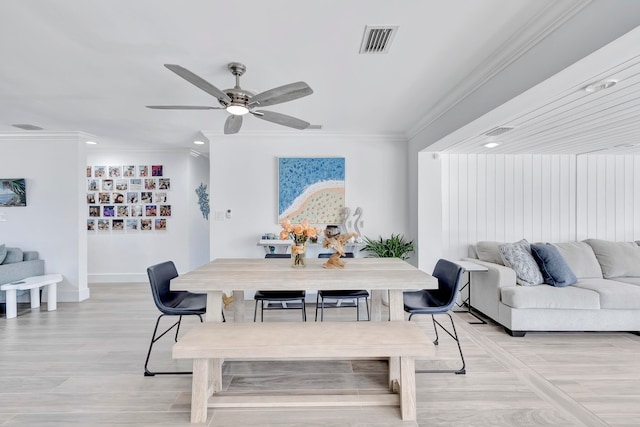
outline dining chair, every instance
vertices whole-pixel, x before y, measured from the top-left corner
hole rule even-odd
[[[288,303],[299,301],[302,314],[302,320],[306,322],[306,312],[305,303],[306,291],[303,290],[281,291],[257,290],[254,296],[255,301],[254,314],[254,322],[256,321],[257,315],[258,305],[260,305],[261,322],[264,321],[264,310],[285,309],[296,309],[299,307],[289,305]],[[266,259],[275,258],[291,258],[291,254],[272,254],[270,253],[265,255]],[[271,306],[271,303],[279,303],[279,306]],[[266,302],[267,307],[264,306]]]
[[[464,268],[450,261],[441,258],[436,264],[432,276],[438,279],[438,289],[430,290],[407,291],[403,293],[404,305],[404,310],[410,314],[409,322],[415,314],[424,314],[431,315],[435,332],[435,336],[434,345],[438,345],[439,341],[438,332],[438,326],[456,341],[463,366],[459,369],[449,370],[416,370],[417,373],[440,372],[451,372],[457,374],[466,374],[465,362],[453,319],[450,313],[456,301]],[[435,319],[436,314],[444,314],[448,315],[452,328],[451,332]]]
[[[148,369],[148,365],[153,345],[160,339],[175,327],[175,335],[174,340],[177,342],[182,316],[193,315],[198,316],[201,322],[203,321],[202,317],[206,312],[206,302],[207,298],[206,294],[199,294],[186,291],[170,291],[170,280],[179,276],[174,264],[171,260],[162,263],[151,266],[147,268],[147,272],[154,302],[156,306],[161,313],[157,319],[149,347],[144,367],[144,376],[150,376],[168,374],[191,374],[190,371],[153,372]],[[160,320],[165,316],[178,316],[178,320],[162,333],[157,335]],[[224,313],[222,313],[223,320],[224,322]]]
[[[368,303],[369,292],[366,290],[318,290],[316,301],[316,308],[315,319],[317,322],[318,312],[318,308],[320,308],[322,322],[324,318],[325,299],[336,300],[336,302],[331,304],[331,308],[348,308],[355,307],[356,309],[357,321],[359,321],[359,303],[361,299],[364,299],[366,306],[367,316],[367,320],[370,320],[370,315]],[[320,253],[317,258],[329,258],[334,254],[330,253]],[[346,252],[342,258],[354,258],[353,252]],[[342,302],[352,300],[354,304],[345,304]]]

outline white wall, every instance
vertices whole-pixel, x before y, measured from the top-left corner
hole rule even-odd
[[[640,156],[508,155],[460,155],[442,154],[435,161],[430,153],[421,153],[420,172],[420,246],[437,243],[437,239],[428,239],[428,234],[441,233],[440,254],[420,256],[420,267],[426,269],[439,257],[459,259],[467,255],[468,244],[483,240],[516,241],[525,238],[531,242],[542,241],[555,242],[598,238],[610,240],[627,241],[640,239]],[[440,199],[441,203],[442,222],[433,221],[434,213],[428,210],[429,201]],[[439,162],[441,169],[440,183],[433,176],[434,162]]]
[[[157,263],[172,260],[180,273],[188,271],[208,260],[208,221],[202,219],[195,195],[195,189],[199,183],[208,181],[208,162],[206,158],[198,160],[193,158],[186,149],[164,151],[108,150],[90,148],[87,157],[87,165],[163,165],[163,175],[171,179],[171,189],[168,193],[168,202],[172,209],[172,216],[167,220],[167,231],[133,232],[88,232],[88,274],[90,283],[103,282],[147,282],[146,267]],[[86,225],[87,213],[87,204],[83,197],[83,214],[82,223]],[[194,236],[200,234],[200,239]]]
[[[405,140],[377,136],[369,137],[332,136],[325,134],[287,134],[256,137],[239,134],[225,137],[205,134],[210,141],[211,199],[212,214],[211,235],[211,257],[264,257],[264,250],[256,245],[260,236],[268,232],[279,232],[280,228],[277,222],[277,157],[345,157],[346,174],[345,179],[345,204],[351,208],[362,207],[364,221],[363,234],[370,237],[387,236],[393,233],[408,234],[407,153]],[[231,219],[215,220],[215,211],[225,212],[228,208],[232,211]]]
[[[86,235],[81,204],[85,199],[84,181],[87,135],[78,132],[60,133],[37,133],[22,132],[0,135],[0,178],[26,178],[27,194],[27,207],[0,208],[6,220],[0,222],[0,242],[12,247],[38,251],[45,264],[45,273],[61,273],[65,279],[58,287],[58,301],[82,301],[89,297],[86,275]]]

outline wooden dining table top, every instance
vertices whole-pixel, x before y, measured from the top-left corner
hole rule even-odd
[[[330,269],[322,267],[327,259],[307,258],[305,267],[292,267],[290,259],[240,258],[218,258],[176,278],[171,281],[171,290],[208,291],[237,290],[288,290],[311,289],[336,290],[349,288],[384,289],[437,289],[437,279],[425,272],[398,258],[352,258],[344,260],[346,264],[343,269]]]

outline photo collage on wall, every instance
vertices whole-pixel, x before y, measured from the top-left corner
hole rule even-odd
[[[86,175],[87,179],[87,194],[86,199],[88,208],[87,231],[100,233],[105,232],[141,233],[155,231],[159,232],[166,231],[168,220],[172,215],[172,211],[169,196],[171,188],[171,180],[164,175],[163,165],[125,165],[111,166],[97,165],[87,167]]]

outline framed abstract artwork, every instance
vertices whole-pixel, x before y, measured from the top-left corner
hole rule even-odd
[[[345,158],[278,158],[278,223],[287,220],[296,223],[306,220],[313,224],[333,224],[341,221],[341,213],[345,205]]]
[[[25,207],[27,204],[26,185],[26,181],[23,177],[22,179],[0,179],[0,207]]]

